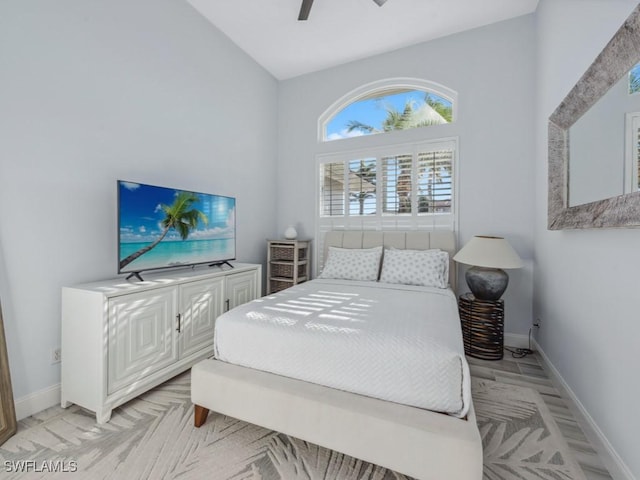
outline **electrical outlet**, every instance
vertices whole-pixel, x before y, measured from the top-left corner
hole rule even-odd
[[[541,322],[540,318],[537,318],[535,322],[534,321],[533,326],[539,329],[541,326]]]
[[[56,347],[58,348],[54,348],[51,352],[51,364],[56,364],[61,362],[62,357],[61,352],[61,347]]]

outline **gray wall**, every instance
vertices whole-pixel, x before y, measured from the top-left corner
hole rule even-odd
[[[15,396],[19,398],[59,383],[60,365],[50,365],[50,351],[60,344],[60,286],[116,276],[116,178],[233,196],[237,196],[238,260],[261,263],[265,256],[265,239],[275,234],[275,188],[277,81],[182,0],[58,0],[3,0],[0,4],[0,269],[1,291]]]
[[[362,137],[317,144],[318,117],[337,100],[349,92],[368,83],[394,77],[420,78],[444,85],[458,92],[458,121],[454,124],[392,133],[368,138],[373,144],[383,142],[401,143],[443,136],[459,136],[459,243],[463,244],[474,234],[493,234],[506,236],[525,262],[525,269],[510,271],[510,284],[506,294],[506,332],[526,335],[531,324],[534,194],[533,171],[534,149],[534,76],[535,50],[534,19],[531,15],[477,29],[281,82],[279,104],[278,231],[282,233],[288,224],[297,224],[300,235],[313,237],[316,214],[316,155],[337,148],[360,148],[366,140]],[[466,292],[466,284],[459,289]]]
[[[640,478],[640,458],[638,454],[640,418],[636,413],[640,388],[640,377],[637,373],[638,340],[640,336],[640,323],[638,319],[638,269],[640,265],[640,229],[613,229],[570,231],[547,231],[547,119],[626,18],[637,2],[628,0],[542,0],[538,8],[537,19],[538,72],[537,77],[537,156],[535,170],[537,202],[535,241],[536,246],[534,313],[542,322],[538,342],[557,370],[597,425],[608,444],[629,468],[616,478]]]

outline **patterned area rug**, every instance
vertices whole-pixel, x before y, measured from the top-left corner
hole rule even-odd
[[[584,474],[571,453],[554,419],[538,392],[532,389],[486,380],[472,379],[472,394],[479,428],[483,442],[484,478],[489,480],[500,479],[547,480],[585,480]]]
[[[97,425],[94,416],[74,405],[66,410],[56,407],[20,422],[19,432],[0,447],[0,477],[4,479],[76,478],[89,479],[153,479],[274,480],[410,480],[408,477],[309,443],[231,418],[210,413],[206,424],[199,429],[193,428],[193,410],[190,400],[190,378],[188,372],[115,410],[109,424]],[[542,399],[535,390],[486,380],[473,380],[473,396],[484,446],[485,466],[484,479],[585,480]]]

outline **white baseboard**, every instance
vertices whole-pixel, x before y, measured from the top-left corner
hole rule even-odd
[[[40,412],[55,405],[60,405],[61,399],[61,388],[60,384],[57,384],[17,399],[15,399],[15,408],[17,420],[21,420],[32,415]]]
[[[553,380],[560,384],[573,401],[577,409],[579,414],[577,419],[585,434],[589,440],[597,449],[604,463],[613,479],[618,480],[637,480],[613,447],[602,431],[558,371],[553,365],[545,353],[536,341],[532,337],[532,342],[534,349],[539,353],[544,365],[552,375]]]

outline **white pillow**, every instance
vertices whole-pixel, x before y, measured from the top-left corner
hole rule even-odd
[[[383,247],[377,247],[366,249],[348,249],[333,247],[329,247],[328,254],[324,267],[318,278],[333,279],[359,280],[364,281],[376,281],[378,277]]]
[[[386,249],[379,282],[399,284],[424,286],[442,288],[448,288],[449,264],[449,257],[447,252],[436,249],[426,250],[408,250]]]

